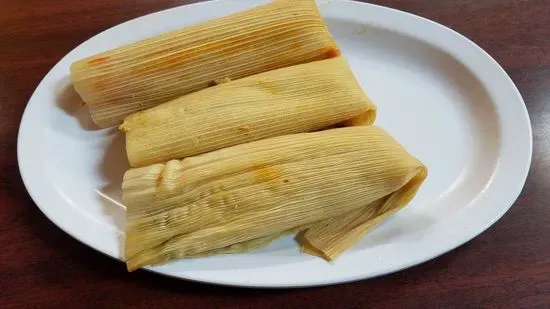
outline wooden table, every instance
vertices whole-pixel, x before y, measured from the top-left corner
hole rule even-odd
[[[523,193],[511,210],[490,229],[467,244],[434,260],[408,270],[376,279],[329,287],[291,290],[258,290],[227,288],[170,279],[141,271],[128,274],[123,264],[102,255],[73,239],[59,229],[44,216],[30,199],[20,178],[16,156],[16,140],[20,119],[28,99],[40,80],[57,61],[78,44],[101,31],[122,22],[147,13],[192,2],[179,0],[0,0],[0,308],[59,308],[64,305],[73,308],[300,308],[550,308],[550,155],[550,64],[550,11],[550,0],[384,0],[377,3],[427,17],[448,26],[469,37],[493,56],[512,77],[527,103],[534,130],[534,152],[532,168]]]

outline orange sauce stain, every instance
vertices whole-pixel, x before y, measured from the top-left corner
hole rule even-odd
[[[107,56],[97,56],[87,62],[89,63],[87,64],[92,65],[100,65],[105,63],[110,58]]]
[[[108,87],[107,82],[103,80],[100,79],[98,80],[93,81],[91,85],[94,90],[99,91],[103,91],[107,89]]]
[[[278,93],[277,87],[267,82],[261,80],[257,82],[260,88],[264,90],[270,94],[274,95]]]
[[[252,167],[252,168],[254,172],[254,175],[259,182],[266,182],[274,180],[278,178],[280,178],[281,174],[280,175],[280,170],[274,167],[271,167],[263,165],[256,165]]]
[[[157,56],[161,55],[170,51],[169,49],[162,49],[164,50],[159,50],[151,52],[149,55],[152,56]]]
[[[247,133],[251,130],[251,126],[249,125],[246,125],[238,127],[238,131],[243,133]]]
[[[155,51],[151,53],[150,52],[150,56],[157,56],[162,54],[166,52],[166,50],[157,50],[159,51]]]
[[[294,49],[298,49],[302,47],[302,43],[300,42],[295,42],[291,44],[291,48]]]
[[[324,56],[327,58],[333,58],[337,57],[341,55],[341,51],[337,48],[332,48],[325,52]]]
[[[189,57],[188,53],[183,52],[164,56],[160,58],[152,59],[146,62],[142,65],[138,67],[133,68],[132,71],[135,74],[141,76],[150,74],[159,70],[159,69],[166,70],[172,69],[181,66],[185,60]],[[161,51],[156,52],[161,54]]]

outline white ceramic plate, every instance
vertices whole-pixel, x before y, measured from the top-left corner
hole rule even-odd
[[[443,26],[416,16],[379,6],[339,0],[319,3],[322,14],[361,84],[379,108],[378,125],[387,129],[411,152],[429,167],[429,177],[414,200],[409,206],[376,229],[332,264],[300,252],[290,236],[262,249],[247,254],[229,255],[179,261],[149,270],[170,276],[221,284],[262,287],[307,286],[346,282],[386,274],[429,260],[468,241],[489,227],[509,209],[522,189],[530,165],[532,146],[531,126],[524,102],[510,78],[493,59],[471,41]],[[21,123],[18,144],[19,165],[23,179],[32,198],[49,219],[73,237],[112,257],[120,259],[123,246],[121,241],[125,223],[125,209],[121,202],[120,186],[123,173],[127,168],[122,135],[113,129],[98,130],[92,125],[87,110],[69,84],[69,66],[73,61],[113,47],[201,21],[243,10],[264,2],[259,0],[221,0],[180,7],[145,16],[114,27],[88,40],[65,56],[44,78],[29,101]]]

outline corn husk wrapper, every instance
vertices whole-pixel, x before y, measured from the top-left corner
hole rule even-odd
[[[376,224],[405,206],[412,197],[426,176],[426,168],[387,133],[378,127],[348,127],[317,132],[287,135],[239,145],[193,157],[128,170],[124,177],[123,198],[127,207],[126,258],[128,269],[133,270],[143,266],[160,264],[177,259],[229,252],[244,252],[263,245],[283,234],[302,231],[298,239],[305,252],[332,259],[349,247]],[[354,223],[349,229],[343,225]],[[361,219],[355,220],[357,214]]]
[[[345,59],[339,57],[280,69],[229,82],[188,95],[145,111],[139,112],[126,118],[120,129],[126,132],[126,147],[130,165],[136,167],[165,162],[172,159],[179,159],[239,144],[281,135],[314,131],[322,129],[338,123],[370,125],[375,121],[376,108],[356,80]]]
[[[71,67],[71,78],[75,89],[89,106],[94,123],[101,127],[107,127],[120,124],[126,116],[138,111],[147,109],[176,98],[227,80],[232,80],[280,68],[338,56],[340,52],[320,16],[314,0],[276,0],[270,3],[242,12],[188,27],[107,51],[73,63]]]

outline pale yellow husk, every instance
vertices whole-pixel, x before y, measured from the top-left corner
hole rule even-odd
[[[342,122],[371,124],[375,121],[376,108],[356,80],[345,59],[340,57],[280,69],[225,83],[187,95],[172,101],[132,115],[126,118],[120,129],[126,132],[126,149],[131,167],[138,167],[186,157],[256,140],[282,135],[314,131]]]
[[[401,188],[392,194],[368,204],[368,205],[339,216],[329,218],[312,225],[302,231],[297,237],[298,242],[301,244],[303,252],[321,257],[328,261],[332,261],[347,249],[353,245],[377,225],[407,205],[407,204],[414,196],[427,176],[427,168],[421,168],[415,176],[406,184]]]
[[[159,264],[182,258],[228,252],[241,252],[263,245],[285,233],[309,229],[312,235],[304,234],[298,238],[305,250],[330,259],[341,253],[374,225],[402,207],[410,200],[425,177],[427,169],[387,133],[378,127],[347,127],[311,133],[304,133],[281,136],[238,145],[181,160],[172,160],[166,163],[131,169],[125,174],[123,184],[123,198],[127,207],[126,258],[128,269],[133,270],[146,265]],[[325,230],[331,231],[331,223],[341,237],[330,237]],[[356,214],[360,216],[359,223],[353,220]],[[350,229],[340,225],[353,223]],[[332,224],[331,218],[340,224]]]
[[[99,127],[106,127],[118,124],[128,115],[166,102],[181,96],[229,79],[233,80],[247,76],[280,68],[338,56],[340,52],[319,14],[314,0],[276,0],[270,3],[246,11],[185,28],[104,52],[76,62],[71,67],[71,76],[75,89],[89,106],[93,120]]]

